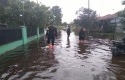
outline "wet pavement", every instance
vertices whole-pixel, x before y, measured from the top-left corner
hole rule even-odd
[[[75,32],[72,32],[70,38],[68,39],[65,31],[61,31],[61,35],[56,39],[54,49],[48,49],[46,46],[46,42],[44,38],[43,38],[39,41],[35,41],[30,44],[27,46],[23,46],[16,49],[8,52],[5,54],[0,56],[0,80],[125,80],[125,56],[121,56],[113,57],[112,56],[110,48],[110,44],[108,39],[91,39],[82,44],[79,43],[78,36],[73,33]]]

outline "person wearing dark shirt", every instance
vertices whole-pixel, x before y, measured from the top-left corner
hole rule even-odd
[[[67,33],[67,38],[69,38],[71,32],[70,27],[71,26],[68,26]]]
[[[55,39],[57,36],[57,31],[56,27],[55,27],[51,24],[48,28],[47,33],[46,31],[47,42],[49,46],[50,49],[52,45],[52,49],[54,47],[54,43]]]
[[[79,32],[79,40],[81,44],[84,40],[85,36],[85,28],[81,28]]]

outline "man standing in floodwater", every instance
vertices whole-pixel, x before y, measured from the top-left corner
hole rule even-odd
[[[48,28],[47,35],[46,33],[47,41],[49,48],[53,48],[54,46],[55,39],[57,36],[57,28],[53,26],[53,24],[52,22]]]
[[[81,28],[79,32],[79,39],[80,43],[83,43],[85,38],[85,28]]]
[[[69,38],[71,32],[70,27],[68,24],[67,33],[67,38]]]

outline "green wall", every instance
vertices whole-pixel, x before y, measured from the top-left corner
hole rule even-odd
[[[15,41],[4,45],[0,46],[0,54],[2,54],[7,51],[11,50],[19,46],[23,45],[23,40],[17,40],[19,41]]]
[[[29,42],[34,41],[32,40],[38,39],[43,36],[44,36],[44,33],[40,34],[39,33],[39,29],[37,26],[37,31],[36,35],[28,38],[27,35],[27,28],[24,26],[22,26],[22,40],[15,41],[10,43],[6,44],[0,46],[0,55],[5,53],[6,52],[14,49],[22,45],[25,45]]]

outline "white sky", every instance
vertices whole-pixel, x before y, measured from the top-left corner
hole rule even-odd
[[[38,0],[38,1],[47,6],[50,6],[51,7],[56,5],[60,7],[62,10],[63,17],[62,20],[64,22],[68,22],[68,23],[74,20],[75,17],[76,19],[77,15],[75,14],[78,9],[79,11],[79,8],[83,7],[87,8],[88,6],[88,0]],[[124,7],[121,3],[122,0],[90,0],[90,8],[98,12],[96,13],[101,15],[99,16],[102,16],[108,14],[114,13],[118,11],[123,9],[125,6]],[[36,1],[37,1],[37,0],[33,0]]]

